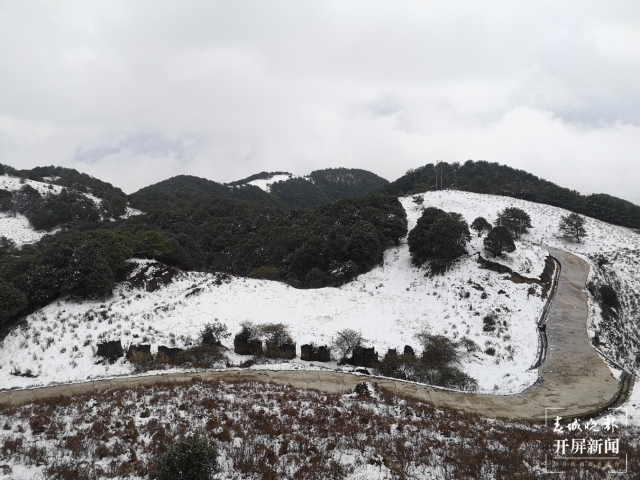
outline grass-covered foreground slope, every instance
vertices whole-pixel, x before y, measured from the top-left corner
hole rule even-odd
[[[355,393],[333,394],[263,383],[211,383],[195,381],[186,384],[162,385],[108,391],[71,398],[40,400],[26,406],[5,408],[0,414],[0,442],[5,472],[12,471],[12,478],[72,478],[76,479],[115,478],[146,479],[166,452],[182,439],[196,435],[217,452],[218,471],[213,479],[419,479],[530,479],[548,476],[549,465],[545,465],[545,456],[553,456],[555,440],[572,437],[554,433],[551,426],[524,424],[491,420],[449,409],[438,408],[365,384],[358,385]],[[615,434],[619,441],[619,457],[628,458],[629,470],[638,468],[639,445],[636,429],[623,429]],[[624,463],[605,460],[586,464],[580,471],[580,479],[618,478],[612,471],[624,468]],[[604,432],[589,434],[589,438],[604,440],[611,434]],[[572,466],[559,468],[572,475]]]

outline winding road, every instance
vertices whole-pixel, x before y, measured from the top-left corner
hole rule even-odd
[[[374,378],[378,385],[440,406],[445,406],[479,414],[484,417],[534,421],[545,420],[545,409],[550,417],[584,417],[595,416],[618,401],[630,384],[617,380],[589,342],[586,330],[587,312],[587,295],[585,287],[590,266],[581,259],[564,251],[550,248],[550,252],[562,265],[556,293],[547,317],[546,332],[548,341],[546,357],[539,369],[539,377],[536,383],[521,393],[513,395],[488,395],[457,392],[385,378]],[[48,387],[0,392],[0,403],[21,404],[39,398],[74,395],[93,391],[167,382],[187,381],[195,377],[205,380],[265,381],[336,393],[353,390],[356,385],[367,378],[360,375],[328,371],[280,371],[241,370],[235,371],[189,373],[176,373],[138,377],[127,377]]]

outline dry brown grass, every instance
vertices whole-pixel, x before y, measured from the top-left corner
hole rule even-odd
[[[477,416],[454,410],[439,408],[377,388],[373,396],[329,394],[286,386],[258,383],[205,382],[194,380],[185,384],[165,384],[99,392],[76,397],[39,400],[30,405],[6,408],[0,413],[0,450],[2,457],[28,465],[41,465],[48,479],[145,478],[157,459],[182,437],[196,432],[214,444],[220,454],[220,462],[228,478],[283,479],[339,479],[365,469],[376,478],[402,479],[421,478],[466,479],[493,478],[497,479],[538,478],[545,453],[551,453],[555,437],[548,427],[484,420]],[[638,471],[638,447],[635,439],[628,435],[621,443],[621,452],[629,455],[629,468]],[[607,465],[579,473],[574,472],[562,478],[615,478]]]

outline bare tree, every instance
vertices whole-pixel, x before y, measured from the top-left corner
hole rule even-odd
[[[562,233],[565,237],[574,238],[580,244],[582,239],[587,236],[586,231],[584,227],[585,223],[585,219],[580,215],[576,213],[572,213],[568,215],[561,217],[559,228]]]
[[[352,353],[354,348],[361,345],[366,341],[362,336],[361,332],[350,329],[344,329],[335,333],[337,334],[332,338],[332,351],[337,353],[340,362],[344,362],[348,355]]]

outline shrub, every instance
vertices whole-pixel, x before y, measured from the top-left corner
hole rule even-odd
[[[585,218],[576,213],[571,213],[571,214],[561,217],[559,228],[560,232],[566,237],[575,239],[579,244],[586,235],[585,222]]]
[[[527,233],[528,228],[532,228],[531,220],[528,214],[524,210],[514,207],[509,207],[498,213],[498,218],[495,223],[496,226],[504,226],[512,233],[514,238],[520,238],[521,234]]]
[[[234,349],[235,353],[243,355],[251,355],[262,354],[262,341],[258,338],[259,334],[259,330],[253,323],[246,321],[241,324],[241,329],[239,333],[234,336]]]
[[[199,368],[209,368],[226,360],[226,356],[224,352],[224,347],[217,345],[202,345],[187,349],[186,349],[178,353],[175,358],[174,363],[180,366],[187,366]]]
[[[483,243],[485,250],[494,257],[501,256],[504,252],[511,253],[516,249],[513,239],[508,229],[503,226],[499,226],[492,229],[484,240]]]
[[[215,322],[206,324],[203,329],[200,333],[200,340],[202,345],[217,346],[221,345],[221,341],[226,338],[228,338],[231,334],[228,330],[226,325],[221,323],[216,320]]]
[[[483,217],[478,217],[471,223],[471,228],[477,232],[478,237],[482,236],[483,232],[489,232],[492,227],[490,223]]]
[[[483,331],[486,332],[491,332],[495,331],[496,327],[496,318],[495,314],[492,314],[485,316],[483,320]]]
[[[419,360],[415,355],[406,354],[398,355],[395,350],[389,350],[383,359],[378,365],[376,369],[376,373],[384,376],[406,380],[410,380],[415,378],[417,364]]]
[[[620,307],[620,305],[616,291],[608,284],[604,284],[599,287],[599,293],[601,302],[604,306],[618,310]]]
[[[409,234],[408,239],[409,248],[413,263],[418,266],[429,263],[432,273],[443,273],[451,264],[455,260],[466,253],[466,245],[471,237],[466,223],[459,214],[448,213],[433,207],[428,207],[424,212],[414,228]]]
[[[154,369],[155,365],[155,360],[153,356],[149,353],[142,352],[137,350],[134,350],[129,357],[129,362],[133,365],[134,373],[141,373],[150,370]]]
[[[382,375],[414,381],[450,388],[455,388],[472,391],[477,388],[477,381],[469,376],[458,368],[460,362],[455,343],[443,336],[433,336],[426,332],[421,332],[416,335],[423,347],[423,353],[419,358],[409,354],[398,355],[395,350],[390,350],[382,361],[377,365],[376,372]]]
[[[217,458],[217,451],[198,435],[194,435],[183,439],[177,444],[168,450],[158,461],[150,476],[153,480],[210,480],[219,469]]]
[[[332,342],[331,350],[337,354],[337,359],[343,364],[346,360],[347,356],[351,354],[356,346],[361,346],[366,341],[362,336],[361,332],[350,329],[344,329],[335,333],[337,334],[333,337]]]
[[[281,323],[273,323],[261,325],[259,330],[261,335],[266,339],[266,348],[265,355],[270,358],[295,358],[295,344],[294,344],[287,326]]]

